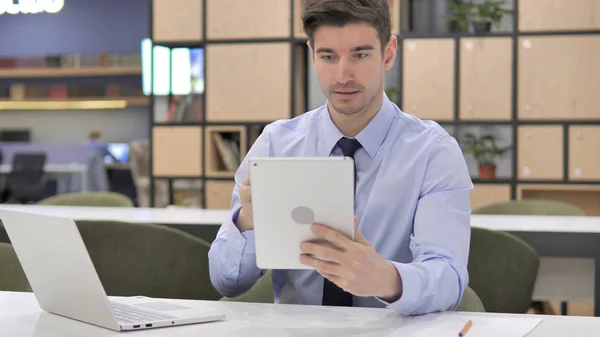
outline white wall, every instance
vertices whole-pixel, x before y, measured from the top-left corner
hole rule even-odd
[[[0,111],[0,129],[11,128],[27,128],[31,129],[32,142],[55,143],[69,143],[86,142],[88,133],[92,129],[100,129],[102,133],[102,141],[107,142],[125,142],[135,139],[148,138],[149,130],[149,109],[145,107],[132,107],[127,109],[111,110],[91,110],[43,111]]]

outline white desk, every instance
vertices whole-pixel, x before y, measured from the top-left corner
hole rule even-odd
[[[223,311],[228,317],[224,321],[204,324],[173,327],[125,333],[137,336],[202,336],[219,337],[223,336],[242,337],[249,336],[262,337],[339,336],[384,337],[401,336],[405,337],[428,336],[425,329],[433,327],[432,322],[449,321],[461,327],[469,319],[473,320],[473,326],[466,337],[482,337],[477,332],[476,327],[485,324],[485,320],[504,320],[504,327],[509,327],[518,319],[544,318],[527,337],[559,337],[570,336],[585,337],[597,336],[600,331],[600,318],[564,316],[542,316],[497,314],[487,313],[447,313],[405,318],[397,315],[392,311],[385,309],[355,308],[239,303],[191,301],[179,300],[177,304],[192,306],[207,306]],[[20,337],[77,337],[81,336],[94,337],[123,336],[123,334],[51,314],[42,312],[32,293],[22,293],[0,292],[0,331],[3,336]],[[493,336],[511,337],[510,334],[500,332],[496,334],[485,334],[486,337]],[[448,331],[446,336],[457,336],[458,331]]]
[[[37,205],[18,205],[0,204],[0,209],[20,211],[55,216],[60,216],[72,218],[75,220],[93,220],[118,221],[140,223],[152,223],[174,225],[220,225],[224,220],[230,214],[228,210],[210,210],[187,208],[141,208],[107,207],[67,206]]]
[[[543,257],[534,292],[534,300],[545,301],[550,300],[595,301],[595,315],[600,317],[600,217],[519,216],[509,215],[472,215],[472,226],[511,232],[527,241]],[[209,210],[185,208],[128,208],[106,207],[54,206],[28,205],[8,205],[0,204],[0,209],[19,210],[29,212],[70,217],[76,220],[108,220],[143,223],[153,223],[182,226],[184,231],[188,226],[208,226],[215,230],[230,214],[229,210]]]
[[[45,172],[53,174],[80,174],[81,180],[81,187],[82,191],[87,191],[87,178],[86,174],[87,170],[87,166],[83,164],[45,164],[44,169]],[[10,173],[12,169],[12,164],[2,164],[0,167],[0,175]]]

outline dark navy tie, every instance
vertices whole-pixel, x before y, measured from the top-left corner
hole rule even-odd
[[[330,281],[325,278],[324,281],[322,304],[328,306],[353,306],[353,301],[352,294],[346,292]],[[344,155],[353,158],[355,153],[361,146],[360,142],[356,139],[342,138],[337,142]],[[354,186],[356,190],[356,166],[355,168]]]

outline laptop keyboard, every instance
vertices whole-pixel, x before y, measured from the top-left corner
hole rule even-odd
[[[135,323],[150,322],[173,319],[177,317],[143,309],[136,306],[129,305],[115,302],[111,302],[112,307],[115,315],[118,321],[125,323]]]

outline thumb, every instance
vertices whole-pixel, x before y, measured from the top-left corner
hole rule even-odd
[[[367,245],[370,245],[370,243],[362,234],[359,230],[358,227],[358,217],[356,216],[354,216],[354,241]]]

